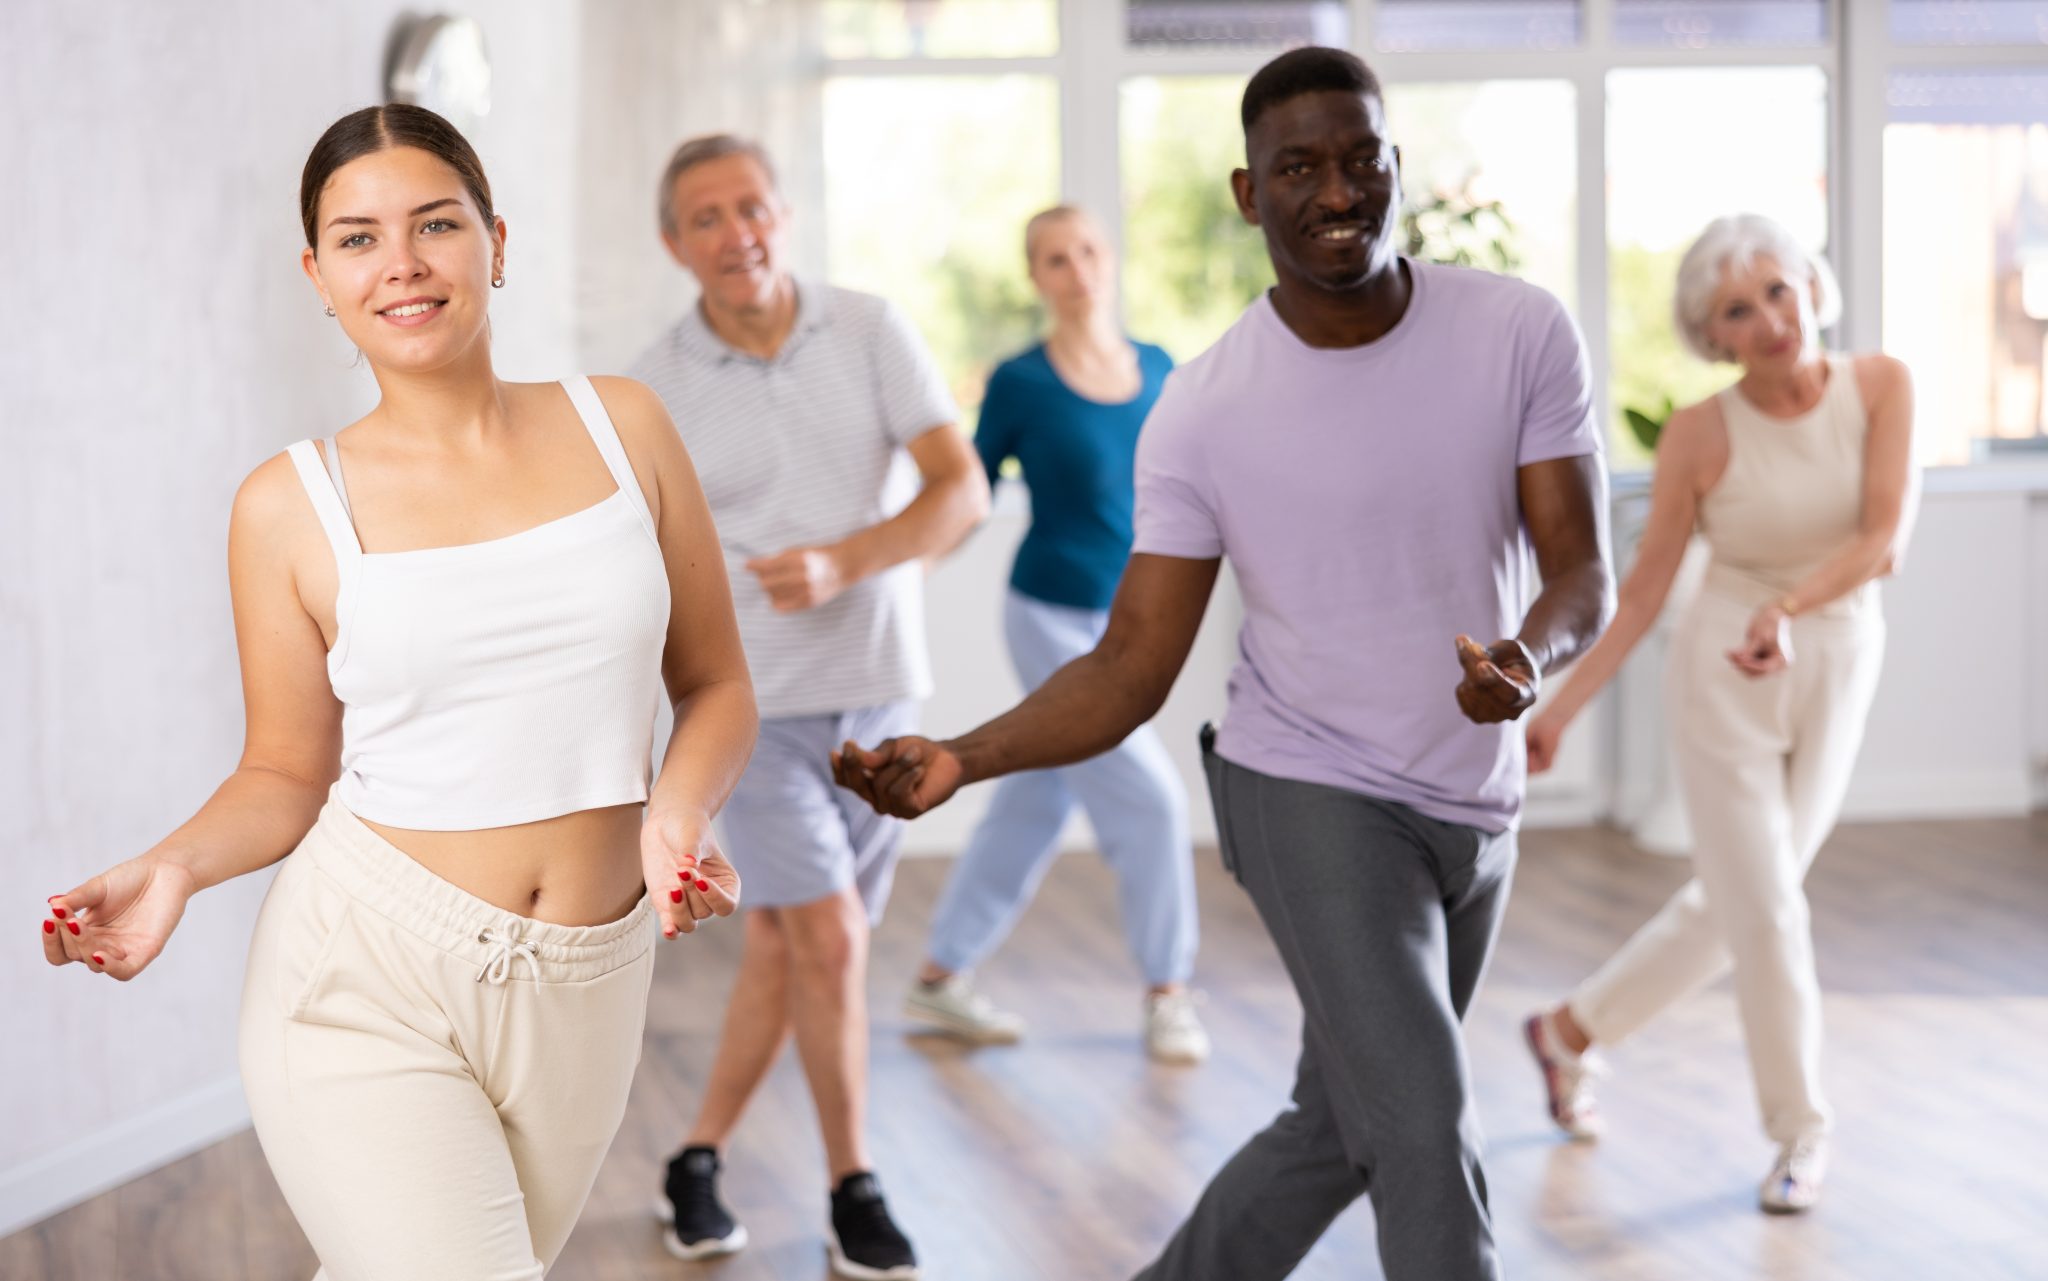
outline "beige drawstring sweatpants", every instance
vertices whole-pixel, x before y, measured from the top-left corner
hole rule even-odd
[[[1765,1130],[1778,1143],[1827,1130],[1831,1119],[1819,1082],[1822,1018],[1803,877],[1839,814],[1883,661],[1884,625],[1874,604],[1847,617],[1807,616],[1791,623],[1793,661],[1786,670],[1759,679],[1742,674],[1725,655],[1740,644],[1755,601],[1714,591],[1710,580],[1674,633],[1666,686],[1675,754],[1693,832],[1695,877],[1573,994],[1567,1005],[1574,1019],[1598,1044],[1618,1043],[1672,1003],[1733,971],[1736,995]]]
[[[277,874],[256,924],[240,1017],[240,1062],[256,1131],[278,1183],[330,1281],[530,1281],[540,1278],[566,1242],[622,1118],[639,1053],[654,956],[655,915],[644,899],[618,922],[584,928],[541,923],[496,908],[433,875],[330,799],[315,825]]]

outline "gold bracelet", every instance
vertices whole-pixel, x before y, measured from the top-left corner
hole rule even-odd
[[[1792,595],[1788,594],[1779,598],[1776,605],[1788,619],[1797,616],[1796,601]]]

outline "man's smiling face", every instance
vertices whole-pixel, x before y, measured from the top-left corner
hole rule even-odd
[[[1233,175],[1241,213],[1262,230],[1277,274],[1318,289],[1339,292],[1356,289],[1394,264],[1400,194],[1398,149],[1386,140],[1384,107],[1377,94],[1327,90],[1300,94],[1265,108],[1247,135],[1248,168]]]

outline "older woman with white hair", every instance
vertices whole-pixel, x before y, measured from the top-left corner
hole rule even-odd
[[[1610,629],[1526,729],[1532,772],[1550,767],[1565,729],[1617,670],[1660,613],[1691,535],[1697,530],[1713,551],[1710,566],[1673,639],[1666,685],[1676,759],[1694,832],[1694,878],[1566,1001],[1527,1020],[1524,1033],[1545,1077],[1552,1119],[1573,1138],[1594,1138],[1602,1128],[1589,1083],[1602,1070],[1590,1047],[1620,1042],[1665,1008],[1731,971],[1765,1129],[1780,1150],[1759,1194],[1763,1210],[1791,1214],[1815,1205],[1825,1172],[1830,1113],[1820,1086],[1821,1012],[1803,876],[1838,815],[1879,675],[1884,635],[1876,581],[1897,567],[1915,510],[1911,379],[1902,363],[1886,355],[1827,353],[1819,335],[1841,312],[1831,271],[1773,220],[1747,214],[1716,219],[1689,249],[1679,268],[1674,309],[1679,335],[1701,359],[1740,365],[1741,378],[1714,396],[1673,413],[1658,444],[1648,522]]]

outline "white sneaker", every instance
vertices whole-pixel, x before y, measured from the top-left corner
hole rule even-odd
[[[1543,1074],[1550,1116],[1556,1125],[1575,1141],[1596,1140],[1604,1131],[1604,1120],[1597,1107],[1592,1087],[1594,1081],[1607,1073],[1604,1064],[1591,1050],[1577,1055],[1565,1047],[1555,1028],[1552,1015],[1547,1012],[1530,1016],[1523,1025],[1525,1041]]]
[[[1182,989],[1174,992],[1150,994],[1146,997],[1145,1043],[1150,1058],[1162,1063],[1182,1065],[1198,1064],[1208,1058],[1211,1047],[1210,1039],[1196,1012],[1200,1000],[1198,994]]]
[[[1818,1203],[1827,1165],[1827,1139],[1821,1135],[1808,1135],[1783,1145],[1769,1173],[1760,1188],[1759,1199],[1761,1209],[1771,1214],[1796,1214],[1808,1211]]]
[[[999,1009],[975,989],[968,973],[958,973],[932,985],[915,979],[906,997],[904,1011],[906,1016],[968,1043],[988,1045],[1017,1043],[1026,1025],[1021,1017]]]

